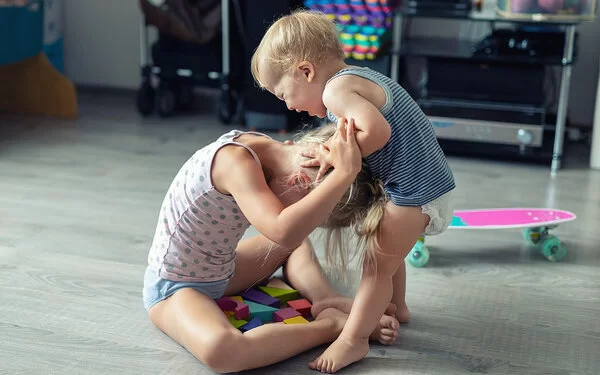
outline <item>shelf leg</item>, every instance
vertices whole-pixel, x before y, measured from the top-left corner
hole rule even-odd
[[[556,124],[551,169],[551,175],[555,176],[561,166],[561,160],[562,156],[564,139],[570,87],[571,73],[576,25],[570,25],[566,27],[565,39],[565,43],[561,68],[562,72],[560,86]]]
[[[394,82],[399,82],[399,74],[400,52],[403,37],[402,32],[402,16],[399,12],[395,12],[393,20],[392,47],[391,63],[390,66],[391,71],[390,73],[390,77]]]

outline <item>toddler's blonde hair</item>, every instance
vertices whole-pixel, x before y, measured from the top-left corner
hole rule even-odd
[[[344,60],[344,54],[336,25],[332,20],[322,13],[314,11],[302,10],[297,10],[280,18],[269,27],[251,59],[251,72],[256,82],[262,87],[260,79],[259,63],[263,60],[267,62],[269,67],[276,73],[281,75],[292,71],[297,63],[304,61],[308,61],[314,64],[320,64],[332,59]]]

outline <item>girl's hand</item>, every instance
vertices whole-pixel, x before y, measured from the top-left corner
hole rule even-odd
[[[333,136],[324,144],[320,145],[317,158],[320,162],[320,168],[317,177],[317,182],[331,166],[335,169],[346,173],[350,175],[356,176],[361,169],[362,165],[362,157],[360,149],[356,140],[355,133],[354,120],[350,118],[347,122],[344,118],[339,118],[337,129]]]

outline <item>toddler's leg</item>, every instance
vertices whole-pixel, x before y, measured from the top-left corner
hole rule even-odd
[[[363,264],[363,277],[355,299],[355,302],[347,322],[340,336],[328,348],[321,356],[309,364],[311,368],[324,372],[333,373],[352,363],[362,359],[368,352],[368,335],[385,309],[388,302],[393,297],[393,276],[404,263],[404,259],[410,251],[413,245],[424,230],[429,220],[428,216],[422,213],[420,207],[397,207],[390,202],[386,205],[384,217],[381,226],[379,241],[379,249],[375,252],[376,269],[373,264]],[[402,228],[402,233],[398,233],[398,228]]]
[[[351,298],[344,297],[339,294],[333,289],[324,275],[313,248],[308,239],[303,242],[301,246],[292,253],[284,266],[284,276],[297,291],[313,303],[313,307],[311,312],[314,318],[322,311],[327,308],[335,308],[345,313],[350,314],[353,301]],[[393,315],[396,313],[395,305],[389,305],[386,314]]]
[[[405,301],[406,283],[406,267],[403,261],[399,266],[396,272],[393,277],[393,288],[392,303],[397,306],[397,311],[395,315],[400,323],[407,323],[410,317],[410,313]]]
[[[324,274],[309,240],[308,239],[290,255],[284,267],[284,276],[296,290],[313,304],[311,312],[315,319],[324,309],[334,308],[349,315],[354,301],[350,298],[344,297],[340,295],[332,288]],[[396,341],[399,323],[394,316],[395,312],[395,306],[388,306],[389,314],[381,316],[377,326],[371,334],[370,339],[378,341],[382,344],[387,345],[391,344]]]

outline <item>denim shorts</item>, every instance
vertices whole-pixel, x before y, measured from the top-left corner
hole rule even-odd
[[[192,288],[207,295],[213,299],[217,299],[223,296],[230,279],[226,279],[217,281],[205,282],[173,281],[161,278],[158,274],[156,270],[147,267],[144,277],[143,300],[145,308],[149,311],[152,306],[174,294],[174,293],[183,288]]]

